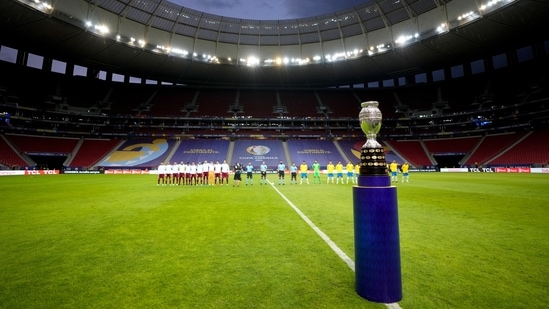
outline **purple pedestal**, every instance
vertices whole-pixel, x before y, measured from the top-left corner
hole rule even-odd
[[[386,174],[376,176],[358,176],[358,186],[353,187],[355,242],[355,258],[356,292],[362,297],[370,301],[382,303],[392,303],[400,301],[402,297],[399,232],[397,196],[396,187],[390,186],[390,177]]]

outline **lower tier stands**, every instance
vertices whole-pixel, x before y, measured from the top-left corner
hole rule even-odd
[[[527,132],[520,132],[518,133],[511,133],[492,135],[488,135],[483,138],[481,142],[478,146],[465,162],[464,165],[469,166],[480,165],[484,165],[489,160],[498,154],[503,152],[507,148],[522,138]]]
[[[14,168],[26,166],[29,164],[9,145],[4,136],[0,136],[0,164],[5,166],[9,168]]]
[[[544,164],[542,165],[549,164],[549,144],[547,141],[547,137],[549,133],[548,129],[531,132],[510,148],[504,151],[502,154],[487,162],[490,165],[518,165],[525,164],[523,165]]]
[[[79,140],[76,138],[68,138],[44,136],[16,135],[10,134],[6,136],[13,146],[22,153],[35,154],[69,155],[73,152]]]
[[[90,167],[97,163],[100,159],[107,155],[121,140],[115,139],[110,140],[106,139],[84,139],[81,144],[73,158],[70,162],[68,166],[75,167]]]
[[[417,167],[422,166],[431,166],[436,165],[427,154],[421,141],[415,140],[410,140],[400,141],[393,140],[389,141],[385,141],[386,144],[407,161],[412,165]]]
[[[33,166],[32,161],[27,162],[26,155],[37,161],[39,157],[64,156],[71,159],[66,162],[69,168],[111,167],[134,168],[156,168],[159,162],[166,160],[186,161],[190,158],[219,160],[224,159],[230,160],[251,161],[254,165],[263,160],[277,162],[281,160],[290,164],[294,162],[299,165],[303,160],[310,164],[316,159],[324,166],[329,161],[338,162],[357,161],[360,148],[366,139],[358,137],[349,142],[339,141],[339,145],[330,139],[306,138],[290,138],[284,143],[279,136],[267,136],[259,131],[256,139],[233,135],[234,144],[227,136],[212,136],[208,138],[194,139],[189,134],[181,140],[162,136],[127,139],[84,139],[8,134],[0,136],[0,164],[5,168]],[[545,142],[549,130],[543,130],[476,137],[433,140],[392,140],[380,141],[385,145],[388,163],[394,159],[399,163],[407,161],[414,167],[430,167],[438,165],[435,156],[447,154],[463,155],[464,161],[459,165],[472,166],[476,164],[487,166],[545,166],[549,164],[549,144]]]
[[[429,152],[434,155],[440,154],[444,155],[453,154],[459,155],[460,154],[466,154],[470,152],[480,140],[480,137],[468,137],[466,138],[438,139],[428,140],[423,141]]]

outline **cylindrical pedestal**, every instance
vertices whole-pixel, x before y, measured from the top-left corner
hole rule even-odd
[[[398,212],[396,187],[390,186],[390,177],[386,175],[378,175],[374,176],[358,176],[358,186],[353,187],[355,242],[355,258],[356,292],[362,297],[370,301],[384,303],[392,303],[400,301],[402,297]]]

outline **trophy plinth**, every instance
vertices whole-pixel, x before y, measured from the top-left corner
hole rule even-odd
[[[377,142],[376,137],[381,127],[382,115],[375,100],[361,103],[362,108],[359,115],[361,128],[367,139],[361,150],[361,159],[357,186],[353,187],[354,232],[355,238],[355,274],[356,280],[355,289],[358,295],[370,301],[388,304],[397,302],[402,299],[402,288],[397,197],[396,186],[391,186],[390,177],[387,172],[386,160],[383,147]]]
[[[362,130],[365,134],[367,139],[361,150],[361,162],[359,171],[360,175],[387,175],[386,159],[384,154],[384,150],[381,144],[377,142],[376,137],[381,127],[382,119],[382,114],[378,107],[379,103],[376,101],[369,101],[361,103],[362,108],[359,114],[360,125]]]

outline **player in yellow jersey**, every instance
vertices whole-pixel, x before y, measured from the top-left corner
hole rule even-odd
[[[336,184],[339,184],[339,180],[341,179],[341,183],[343,183],[343,166],[341,162],[342,161],[338,161],[338,162],[335,167],[337,174],[336,180]]]
[[[343,164],[341,164],[341,161],[338,161],[336,165],[336,184],[339,184],[339,180],[341,179],[341,183],[343,183]]]
[[[334,173],[335,167],[332,162],[333,161],[329,161],[329,162],[326,168],[327,170],[327,183],[330,183],[330,180],[333,185],[334,181]]]
[[[355,183],[353,175],[354,171],[354,166],[350,160],[346,166],[347,177],[346,178],[346,182],[348,185],[349,179],[351,179],[352,183]]]
[[[389,164],[389,169],[391,173],[391,182],[397,183],[398,181],[397,174],[398,176],[398,165],[394,159],[390,165]]]
[[[402,182],[409,182],[409,167],[408,162],[404,162],[402,166],[401,165],[402,175]]]
[[[299,168],[300,170],[301,177],[300,182],[300,184],[302,184],[304,179],[305,179],[307,184],[309,184],[308,175],[308,166],[306,162],[304,161],[303,161]]]

